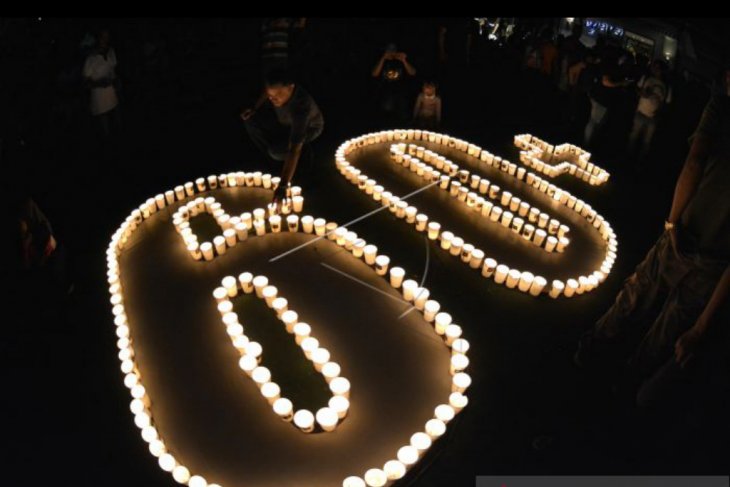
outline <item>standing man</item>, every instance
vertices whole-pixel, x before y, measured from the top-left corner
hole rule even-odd
[[[254,144],[265,154],[275,161],[283,162],[281,181],[274,194],[273,203],[278,204],[285,198],[287,188],[291,183],[301,156],[303,148],[317,138],[323,130],[324,120],[321,112],[315,101],[304,88],[296,84],[289,71],[285,69],[274,69],[266,74],[264,90],[253,108],[246,109],[240,114],[245,123],[246,130]]]

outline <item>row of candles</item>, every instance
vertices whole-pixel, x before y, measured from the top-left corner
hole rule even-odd
[[[364,135],[347,141],[338,148],[335,159],[337,168],[344,177],[383,206],[387,206],[396,216],[414,225],[417,231],[426,233],[429,239],[439,242],[441,248],[455,256],[474,269],[480,269],[483,277],[492,279],[498,284],[536,296],[546,292],[551,298],[576,296],[593,290],[606,279],[615,262],[618,243],[614,232],[609,223],[585,202],[537,175],[496,156],[474,145],[446,135],[417,130],[390,130]],[[348,159],[355,152],[369,145],[391,142],[391,154],[394,159],[409,160],[409,169],[422,172],[427,181],[437,182],[451,191],[451,176],[461,175],[458,166],[441,156],[433,157],[434,151],[429,151],[428,155],[431,161],[441,165],[444,174],[417,160],[415,164],[413,156],[404,153],[402,144],[411,140],[431,142],[455,149],[477,159],[479,163],[501,171],[523,183],[531,186],[585,219],[597,230],[606,245],[604,259],[593,272],[567,279],[549,281],[544,277],[529,271],[515,269],[486,256],[485,252],[443,228],[439,222],[432,221],[415,207],[401,200],[351,164]],[[547,216],[548,230],[557,228],[557,236],[551,235],[545,239],[545,251],[557,250],[561,238],[567,238],[568,227]],[[422,149],[415,144],[414,149],[417,158]],[[504,203],[511,203],[511,193]],[[569,243],[563,240],[562,250]],[[473,178],[467,173],[467,182]],[[428,153],[423,149],[423,159]],[[504,196],[495,191],[494,196]],[[532,210],[528,210],[528,220]],[[539,223],[541,213],[537,215]]]
[[[275,414],[287,422],[291,422],[304,433],[312,433],[317,425],[322,431],[329,432],[334,431],[340,421],[346,417],[350,406],[349,400],[350,384],[349,380],[341,375],[341,368],[339,364],[330,360],[331,354],[312,334],[311,326],[307,323],[300,321],[298,313],[288,307],[288,300],[279,295],[278,288],[270,284],[269,279],[262,275],[255,276],[249,272],[243,272],[237,277],[227,276],[222,279],[221,286],[212,291],[227,332],[235,348],[242,354],[238,365],[257,385],[261,393],[272,407]],[[281,395],[280,386],[272,380],[270,371],[265,367],[261,366],[263,349],[259,343],[251,340],[247,337],[230,300],[240,294],[254,294],[259,298],[264,300],[269,308],[275,311],[278,319],[284,323],[287,332],[294,335],[296,343],[300,346],[307,359],[312,362],[317,372],[321,373],[329,385],[332,395],[328,402],[328,406],[321,408],[315,414],[305,409],[295,410],[291,400]]]
[[[181,206],[173,215],[173,224],[177,232],[181,235],[188,251],[195,260],[211,261],[217,256],[225,254],[228,249],[247,239],[249,230],[253,229],[258,236],[266,233],[265,226],[267,215],[269,219],[278,222],[274,227],[279,231],[281,226],[282,217],[273,205],[269,205],[266,210],[258,207],[251,212],[244,212],[238,216],[230,216],[212,196],[200,197]],[[190,219],[207,212],[215,219],[222,233],[214,237],[211,242],[199,243],[198,238],[193,232],[190,226]],[[294,213],[300,213],[303,209],[304,200],[301,194],[301,188],[295,186],[290,188],[291,197],[284,200],[280,210],[289,223],[292,217],[298,219]]]
[[[242,354],[238,365],[256,382],[278,416],[306,432],[313,431],[315,422],[325,431],[330,431],[346,416],[349,409],[350,382],[340,375],[340,366],[329,360],[329,354],[311,334],[311,326],[299,321],[295,311],[288,309],[288,303],[268,281],[266,277],[243,273],[237,278],[226,276],[213,294],[232,343]],[[361,476],[351,476],[344,479],[343,486],[358,486],[379,487],[402,478],[408,469],[422,457],[434,441],[446,432],[447,424],[469,403],[465,392],[471,384],[471,376],[466,372],[469,362],[467,355],[470,345],[462,336],[462,330],[431,296],[429,290],[418,286],[416,281],[407,278],[404,268],[391,265],[390,258],[346,228],[320,218],[291,214],[285,217],[288,231],[321,235],[341,246],[375,269],[376,274],[383,277],[420,311],[451,350],[450,369],[452,384],[448,402],[435,407],[433,417],[426,422],[423,430],[413,434],[408,444],[397,449],[396,458],[386,461],[382,467],[370,468]],[[306,355],[327,380],[333,393],[327,408],[323,408],[315,415],[305,410],[294,411],[291,401],[281,396],[280,388],[271,380],[270,371],[258,365],[263,349],[246,338],[230,301],[239,291],[244,293],[253,292],[266,301],[291,333]],[[155,425],[151,410],[152,402],[143,384],[137,364],[123,297],[119,260],[133,232],[148,218],[165,206],[157,207],[157,199],[153,197],[155,209],[150,208],[148,201],[130,214],[112,236],[107,252],[107,278],[121,364],[124,382],[132,397],[130,408],[143,439],[163,470],[171,473],[176,482],[192,487],[221,487],[199,475],[195,475],[170,452]],[[184,190],[179,202],[191,199],[174,214],[180,224],[195,211],[216,211],[215,201],[203,199],[202,203]],[[270,214],[266,221],[271,232],[283,231],[281,215]],[[224,187],[217,177],[208,190]],[[244,173],[243,180],[245,184],[250,173]],[[251,186],[258,186],[252,176]]]
[[[521,134],[514,137],[514,145],[520,149],[520,162],[529,167],[552,178],[567,173],[592,185],[601,185],[608,181],[610,173],[590,162],[590,153],[572,144],[563,144],[554,146],[530,134]]]
[[[558,220],[543,212],[486,179],[462,169],[448,159],[418,145],[393,144],[390,149],[391,160],[423,177],[427,182],[438,180],[441,188],[489,221],[498,223],[548,252],[563,252],[569,242],[567,235],[569,228]],[[501,159],[492,157],[490,164],[515,177],[517,169],[515,165]],[[377,192],[373,180],[365,180],[365,194],[370,194],[367,184],[373,185],[373,193]],[[390,204],[403,205],[397,197],[390,197]],[[359,174],[358,179],[360,187],[365,176]],[[451,179],[450,175],[458,175],[459,180]],[[437,170],[428,168],[427,164],[433,165]],[[438,170],[443,170],[449,175],[442,175]],[[358,170],[353,167],[350,172]],[[377,200],[377,194],[373,197]]]

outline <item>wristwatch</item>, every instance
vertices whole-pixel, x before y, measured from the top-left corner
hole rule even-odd
[[[665,232],[671,230],[675,228],[675,224],[672,222],[667,221],[669,220],[665,220],[664,225]]]

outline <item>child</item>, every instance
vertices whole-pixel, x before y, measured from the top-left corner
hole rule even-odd
[[[437,85],[435,81],[427,80],[423,84],[422,89],[417,98],[414,109],[413,122],[415,127],[423,129],[437,129],[441,121],[441,110],[442,106],[440,96],[436,95]]]

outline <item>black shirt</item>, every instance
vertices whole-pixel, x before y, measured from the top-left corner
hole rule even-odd
[[[291,145],[303,143],[305,141],[307,134],[318,133],[323,129],[324,123],[322,113],[314,100],[305,89],[297,85],[289,101],[281,107],[274,107],[277,119],[280,124],[291,127],[290,138]]]

